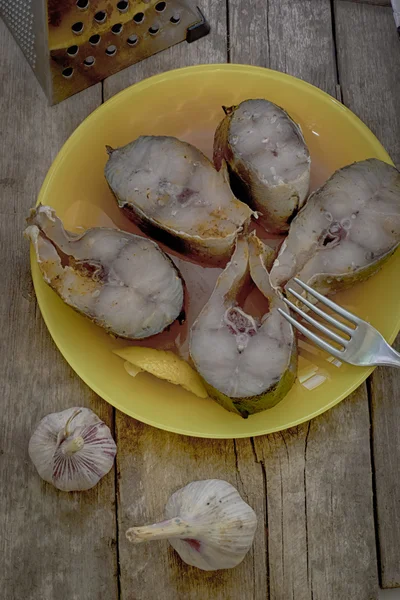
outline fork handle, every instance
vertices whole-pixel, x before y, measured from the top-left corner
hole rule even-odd
[[[380,353],[377,358],[375,364],[379,366],[390,366],[400,368],[400,353],[393,349],[389,344],[385,343],[385,347],[382,348]]]

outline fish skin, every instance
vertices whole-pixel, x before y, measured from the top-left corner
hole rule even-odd
[[[287,289],[291,287],[302,293],[302,289],[292,280],[296,276],[321,293],[328,295],[347,289],[356,283],[364,281],[379,271],[384,264],[396,250],[400,243],[400,173],[395,167],[377,159],[373,158],[347,165],[333,174],[324,185],[311,194],[306,204],[292,222],[288,236],[281,246],[271,270],[271,282],[276,289]],[[348,240],[352,242],[352,229],[360,218],[370,220],[370,229],[365,232],[365,259],[368,251],[379,250],[368,246],[373,243],[373,234],[381,232],[383,238],[387,235],[386,246],[372,258],[359,265],[349,263],[346,269],[339,272],[325,270],[317,272],[307,267],[317,256],[330,258],[327,251],[333,253],[335,249]],[[323,215],[332,216],[334,223],[350,221],[350,228],[347,233],[338,225],[338,238],[324,246],[330,230],[324,220]],[[387,220],[391,225],[392,231],[380,231]],[[357,177],[358,182],[353,189],[351,177]],[[335,214],[340,208],[341,212],[337,221]],[[312,230],[308,231],[310,223],[314,223]],[[299,303],[292,295],[290,300]],[[356,246],[361,247],[358,240]]]
[[[266,100],[257,100],[247,100],[236,106],[223,108],[226,115],[217,128],[214,140],[214,164],[218,170],[226,160],[230,174],[232,188],[237,196],[258,212],[260,224],[268,231],[272,233],[287,233],[291,221],[306,201],[309,187],[310,175],[310,156],[301,129],[282,108]],[[256,111],[257,102],[261,112],[273,110],[291,126],[293,138],[298,140],[302,149],[308,166],[303,171],[301,175],[290,181],[277,183],[267,182],[250,158],[246,158],[245,154],[234,147],[231,132],[235,118],[241,120],[240,114],[249,113]],[[265,161],[269,160],[270,153],[274,153],[277,157],[281,150],[269,149],[260,146],[260,151],[265,153]],[[279,139],[279,135],[276,143],[284,145]],[[268,168],[274,168],[268,163]],[[257,122],[255,126],[257,132]]]
[[[243,236],[238,239],[235,251],[230,262],[218,280],[211,298],[192,327],[190,345],[190,353],[192,361],[202,378],[209,395],[220,404],[223,408],[244,418],[261,411],[271,408],[284,398],[295,381],[297,369],[297,353],[296,338],[290,324],[280,314],[281,326],[287,332],[282,335],[282,344],[287,346],[287,350],[283,372],[279,372],[271,381],[265,383],[265,387],[261,393],[242,397],[231,397],[207,381],[207,375],[201,365],[202,359],[194,340],[197,331],[201,331],[202,320],[207,314],[208,307],[210,302],[221,301],[225,307],[235,306],[235,299],[248,282],[250,275],[268,301],[271,309],[276,311],[278,307],[288,312],[287,307],[280,297],[275,293],[268,281],[268,272],[265,265],[270,264],[274,251],[266,247],[253,233],[248,236]],[[243,265],[242,261],[246,261],[248,265]],[[268,356],[267,348],[264,356]]]
[[[43,279],[69,306],[112,334],[127,339],[143,339],[158,334],[183,316],[184,283],[180,273],[170,258],[151,240],[120,230],[101,227],[89,229],[78,235],[65,230],[61,221],[51,207],[40,205],[31,211],[25,235],[32,243]],[[138,288],[136,268],[140,276],[140,281],[148,290]]]
[[[105,177],[121,209],[142,231],[191,259],[213,266],[224,266],[231,256],[237,235],[247,230],[251,217],[256,216],[250,208],[235,197],[230,189],[226,166],[217,172],[211,162],[194,146],[169,136],[142,136],[123,147],[109,151],[109,159],[105,168]],[[150,167],[153,163],[158,165],[154,170]]]

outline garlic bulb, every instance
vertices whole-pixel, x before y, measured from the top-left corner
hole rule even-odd
[[[230,484],[221,480],[205,480],[192,482],[172,495],[167,504],[165,510],[167,520],[153,525],[128,529],[126,533],[128,540],[135,544],[152,540],[167,539],[183,560],[188,564],[207,571],[232,568],[241,562],[252,545],[257,525],[257,517],[252,508],[242,500],[237,490]]]
[[[29,455],[39,474],[43,479],[63,491],[81,491],[91,489],[111,469],[116,453],[116,447],[109,428],[90,409],[74,407],[58,413],[49,414],[41,420],[30,440],[28,449]]]

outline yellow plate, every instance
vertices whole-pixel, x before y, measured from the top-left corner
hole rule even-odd
[[[161,74],[128,88],[101,106],[80,125],[60,151],[45,180],[39,198],[40,203],[52,205],[67,227],[125,224],[102,174],[106,160],[105,145],[120,146],[142,134],[173,135],[191,142],[210,155],[214,130],[222,116],[221,105],[234,105],[247,98],[263,97],[281,105],[301,125],[311,152],[313,169],[313,186],[322,182],[336,169],[357,160],[373,157],[390,162],[389,156],[368,128],[352,113],[336,100],[311,85],[287,75],[258,67],[223,64],[191,67]],[[39,305],[48,328],[59,349],[75,371],[96,393],[125,413],[153,426],[187,435],[215,438],[239,438],[270,433],[301,423],[329,409],[349,394],[365,379],[372,369],[336,365],[327,360],[328,356],[311,347],[302,346],[298,380],[286,398],[274,408],[244,420],[225,411],[210,399],[201,399],[177,387],[143,374],[134,379],[126,373],[123,360],[110,351],[127,343],[113,338],[65,305],[43,281],[33,256],[32,273]],[[398,290],[394,286],[400,267],[400,254],[396,253],[377,275],[337,297],[342,304],[378,328],[389,341],[393,341],[400,325],[400,307]]]

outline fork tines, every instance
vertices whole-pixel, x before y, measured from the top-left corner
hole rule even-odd
[[[302,310],[287,298],[283,298],[284,302],[303,319],[331,340],[342,346],[339,350],[311,331],[308,328],[282,309],[278,309],[280,313],[286,319],[299,331],[306,337],[325,350],[335,356],[339,356],[347,346],[350,340],[334,332],[320,323],[307,313]],[[294,278],[294,282],[304,289],[308,294],[346,319],[352,323],[357,327],[360,319],[340,306],[324,296],[297,278]],[[287,291],[296,298],[313,312],[321,317],[331,325],[351,338],[355,329],[348,326],[331,316],[291,288]]]

